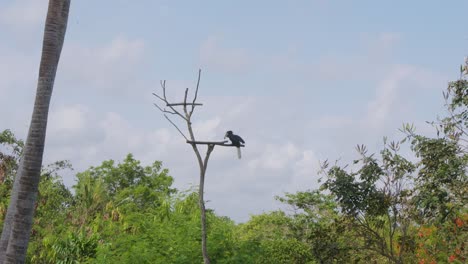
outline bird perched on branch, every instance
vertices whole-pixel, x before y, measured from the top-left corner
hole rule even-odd
[[[232,133],[234,132],[230,131],[227,131],[224,138],[229,138],[229,141],[230,139],[232,145],[237,147],[238,158],[241,159],[241,151],[240,147],[244,145],[242,144],[245,144],[245,141],[239,136]]]

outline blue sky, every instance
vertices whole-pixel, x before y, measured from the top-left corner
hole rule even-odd
[[[205,104],[194,116],[199,140],[221,139],[227,129],[237,131],[247,142],[242,161],[236,159],[232,149],[215,149],[207,176],[206,193],[209,207],[237,221],[246,221],[250,215],[279,208],[274,195],[317,187],[318,160],[340,158],[345,163],[355,157],[354,145],[366,144],[375,152],[382,144],[382,137],[401,138],[398,129],[403,122],[414,122],[421,132],[430,134],[432,130],[423,122],[443,113],[441,93],[448,81],[457,78],[459,66],[467,54],[468,34],[466,27],[467,1],[332,1],[320,0],[298,1],[178,1],[80,0],[72,2],[68,29],[53,95],[45,156],[46,163],[61,159],[71,159],[76,173],[107,159],[121,160],[129,151],[148,165],[152,160],[162,160],[176,180],[175,185],[182,190],[198,183],[196,163],[193,153],[173,128],[152,105],[154,98],[151,93],[159,90],[159,81],[166,78],[170,98],[179,98],[185,87],[194,87],[198,68],[203,69],[199,100]],[[19,136],[24,138],[29,124],[36,83],[47,0],[1,0],[0,5],[0,106],[0,130],[11,129]],[[65,184],[73,185],[73,173],[64,175]]]

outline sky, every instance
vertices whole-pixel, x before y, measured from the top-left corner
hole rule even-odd
[[[60,160],[70,160],[75,171],[63,173],[63,181],[69,187],[75,183],[74,174],[109,159],[122,160],[130,152],[146,166],[159,159],[174,178],[176,187],[183,190],[197,186],[199,173],[195,156],[190,146],[153,105],[156,100],[152,93],[161,93],[160,80],[166,80],[168,98],[173,101],[181,101],[186,87],[194,92],[198,69],[202,69],[198,101],[203,104],[193,115],[194,128],[197,140],[221,140],[227,130],[232,130],[246,141],[241,160],[236,159],[236,149],[216,147],[211,156],[205,182],[205,195],[207,207],[238,222],[247,221],[251,215],[278,209],[282,205],[273,197],[319,187],[319,162],[327,159],[346,164],[358,157],[354,147],[358,144],[366,144],[371,152],[379,152],[385,136],[396,141],[404,136],[397,130],[405,123],[414,123],[419,133],[433,135],[433,129],[425,123],[444,113],[442,93],[448,82],[459,77],[459,67],[468,52],[468,32],[466,26],[467,0],[442,1],[428,0],[403,1],[261,0],[254,1],[84,0],[72,1],[66,36],[52,97],[44,157],[45,164]],[[0,0],[0,130],[10,129],[20,138],[25,138],[28,130],[37,82],[44,25],[48,0]],[[175,119],[182,129],[184,124]]]

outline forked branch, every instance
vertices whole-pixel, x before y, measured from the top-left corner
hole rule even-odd
[[[163,95],[161,96],[155,93],[152,93],[153,95],[159,99],[168,107],[172,110],[171,114],[172,113],[176,114],[186,121],[187,121],[187,118],[174,108],[170,102],[168,100],[166,94],[166,81],[164,80],[165,81],[161,81],[161,86],[163,91]],[[162,113],[163,112],[167,111],[163,108],[160,107],[155,103],[160,110],[162,109]]]

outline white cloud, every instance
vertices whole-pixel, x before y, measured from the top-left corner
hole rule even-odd
[[[250,141],[257,141],[243,149],[247,154],[243,156],[242,160],[237,160],[234,150],[228,150],[233,152],[228,156],[213,158],[207,174],[206,191],[207,199],[212,201],[208,204],[221,214],[233,216],[231,212],[240,212],[234,219],[244,221],[248,219],[248,215],[278,209],[279,203],[274,200],[274,195],[281,195],[285,192],[292,192],[318,187],[316,174],[318,161],[311,149],[305,149],[299,145],[290,142],[283,144],[273,144],[257,138]]]
[[[139,79],[137,73],[143,59],[145,47],[144,41],[140,39],[129,39],[123,36],[119,36],[110,41],[111,42],[101,46],[87,46],[82,44],[70,43],[64,46],[61,61],[59,78],[80,87],[94,88],[108,90],[112,89],[113,92],[132,89],[132,83]]]
[[[82,158],[82,153],[86,153],[85,157],[90,157],[89,155],[96,152],[95,146],[104,139],[103,134],[101,130],[97,130],[94,124],[97,119],[85,105],[60,105],[57,107],[51,107],[49,116],[45,156],[47,162],[52,162],[63,159],[80,162]],[[78,168],[81,168],[78,162]]]
[[[67,133],[77,131],[81,131],[85,128],[86,116],[89,112],[87,108],[81,105],[74,105],[72,106],[61,106],[57,109],[51,113],[49,121],[51,125],[49,127],[49,131],[53,133]]]
[[[264,67],[283,74],[292,72],[304,76],[308,76],[310,81],[315,82],[319,80],[327,82],[335,81],[374,80],[378,80],[391,66],[392,55],[402,40],[402,36],[398,33],[390,32],[384,32],[376,34],[362,34],[350,41],[356,41],[360,44],[355,48],[350,48],[345,41],[340,48],[347,51],[346,53],[338,52],[324,52],[310,60],[305,60],[300,57],[301,51],[295,46],[289,47],[281,54],[274,54],[269,58],[264,60]]]
[[[11,4],[0,10],[0,24],[5,24],[5,25],[23,29],[28,28],[34,28],[42,26],[45,20],[47,12],[47,0],[18,0],[16,1],[12,1]]]
[[[151,130],[147,131],[136,127],[130,122],[115,112],[109,112],[102,114],[94,115],[86,107],[78,105],[62,106],[52,111],[50,119],[50,128],[48,132],[47,141],[46,162],[51,162],[64,159],[71,160],[75,168],[79,171],[85,170],[90,166],[98,164],[104,160],[109,159],[115,159],[120,160],[128,153],[133,153],[144,162],[149,163],[155,160],[159,153],[172,143],[172,137],[167,129]],[[67,178],[65,182],[71,185],[71,178]]]
[[[222,45],[223,41],[219,37],[211,36],[204,41],[201,45],[200,50],[200,62],[202,67],[212,71],[219,70],[229,72],[243,72],[248,71],[249,67],[251,66],[252,60],[251,56],[247,52],[247,51],[241,48],[229,48]]]
[[[314,125],[322,129],[339,129],[352,124],[354,120],[351,118],[346,116],[330,115],[323,115],[325,116],[321,116],[318,120],[314,122]]]
[[[301,157],[297,159],[293,165],[293,169],[294,173],[292,173],[290,181],[287,187],[287,191],[293,192],[300,190],[313,189],[319,187],[317,182],[318,178],[319,164],[319,160],[312,149],[302,150]]]
[[[392,55],[402,40],[402,36],[398,33],[394,32],[383,32],[376,35],[370,35],[372,36],[367,35],[365,38],[368,46],[368,53],[370,54],[371,60],[375,61],[387,59],[388,56]]]
[[[219,128],[219,127],[221,123],[221,118],[219,117],[214,117],[214,118],[194,123],[193,126],[194,131],[196,131],[196,138],[200,139],[201,140],[210,140],[217,141],[216,138],[219,138],[220,133]]]
[[[9,47],[0,43],[0,72],[4,73],[0,79],[0,100],[5,99],[11,100],[8,98],[12,93],[22,91],[18,88],[28,87],[32,92],[37,84],[38,61],[24,53],[9,49]]]
[[[399,33],[391,32],[384,32],[377,35],[377,42],[378,46],[380,46],[384,48],[389,48],[394,47],[399,43],[401,39],[401,35]]]
[[[384,122],[387,117],[394,106],[397,100],[397,92],[401,88],[402,82],[411,74],[411,69],[407,67],[403,66],[398,66],[379,84],[376,90],[376,97],[369,103],[368,108],[368,121],[375,125],[379,125]]]
[[[279,146],[278,145],[266,144],[263,149],[263,153],[257,158],[250,161],[249,164],[250,169],[255,169],[259,168],[273,170],[279,170],[284,169],[289,166],[292,160],[296,159],[299,154],[299,151],[295,145],[291,143],[287,143]]]
[[[391,118],[399,117],[402,118],[408,118],[415,114],[411,112],[414,107],[416,97],[421,97],[425,95],[428,89],[433,89],[433,87],[444,87],[444,79],[438,74],[416,66],[406,65],[394,65],[386,76],[380,82],[377,86],[375,92],[375,96],[368,104],[367,118],[363,121],[372,126],[380,127]],[[404,121],[409,123],[409,120]]]
[[[304,150],[301,154],[301,158],[295,162],[294,167],[295,172],[296,171],[297,175],[302,175],[300,176],[306,175],[310,175],[310,174],[318,171],[318,160],[312,150]]]
[[[145,46],[143,41],[139,39],[135,40],[130,40],[124,37],[120,36],[111,41],[109,45],[96,50],[93,55],[99,54],[100,58],[99,59],[105,62],[110,63],[115,63],[120,61],[118,60],[126,60],[132,62],[137,60],[142,57],[144,46]]]

